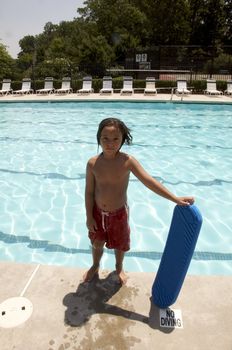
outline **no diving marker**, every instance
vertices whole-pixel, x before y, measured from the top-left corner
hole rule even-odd
[[[160,327],[173,328],[183,328],[183,324],[181,310],[177,309],[172,309],[168,308],[166,309],[160,309]]]

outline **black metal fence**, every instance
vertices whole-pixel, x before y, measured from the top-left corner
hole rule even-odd
[[[139,66],[149,67],[149,69],[184,69],[197,71],[207,69],[215,69],[215,60],[223,54],[226,55],[232,55],[232,45],[229,45],[218,48],[211,46],[204,47],[197,45],[185,46],[181,45],[160,45],[154,47],[147,50],[139,51],[135,49],[128,51],[125,62],[125,68],[129,69],[137,69],[141,67]],[[232,68],[232,56],[229,63],[230,69]]]
[[[231,74],[228,72],[215,74],[205,73],[198,73],[191,70],[176,70],[172,69],[166,70],[165,69],[161,70],[155,70],[149,69],[151,70],[129,69],[121,69],[113,68],[111,69],[107,69],[106,72],[109,76],[110,75],[117,77],[128,75],[132,76],[135,79],[139,79],[143,80],[150,76],[155,77],[156,80],[167,81],[175,81],[178,79],[185,79],[188,81],[204,80],[211,79],[226,81],[232,79],[232,72]]]

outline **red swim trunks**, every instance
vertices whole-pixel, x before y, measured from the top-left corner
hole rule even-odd
[[[107,212],[97,207],[95,203],[93,210],[93,216],[96,222],[98,228],[95,233],[93,232],[89,232],[89,237],[92,243],[93,243],[95,239],[106,242],[106,247],[110,249],[115,249],[123,251],[128,251],[130,248],[130,238],[129,215],[129,209],[127,205],[125,205],[121,208],[120,208],[115,211],[111,212]]]

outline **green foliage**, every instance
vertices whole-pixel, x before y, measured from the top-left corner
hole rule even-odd
[[[220,54],[220,55],[213,60],[214,61],[210,60],[208,61],[205,66],[205,70],[207,73],[222,72],[222,71],[230,73],[232,72],[232,55],[224,54]]]
[[[23,54],[24,53],[28,53],[33,54],[36,43],[36,40],[34,36],[33,36],[27,35],[29,36],[26,36],[18,42],[22,50],[19,56]]]
[[[104,36],[99,33],[97,29],[96,24],[92,23],[86,23],[80,22],[78,37],[78,48],[76,54],[78,58],[79,64],[79,68],[81,71],[85,71],[85,73],[93,75],[95,71],[98,71],[100,75],[104,74],[105,69],[110,65],[114,58],[114,53],[113,49],[109,44]]]
[[[116,57],[124,57],[127,50],[131,48],[135,48],[141,46],[142,42],[142,38],[147,36],[147,28],[149,24],[145,14],[133,1],[125,0],[115,0],[117,1],[103,0],[99,1],[93,0],[84,1],[85,6],[83,9],[79,9],[79,13],[82,15],[82,19],[90,23],[95,23],[98,32],[104,36],[109,45],[113,46],[115,51]]]
[[[14,61],[8,53],[5,46],[4,45],[0,43],[0,80],[1,80],[5,78],[10,78],[12,75],[14,67]]]
[[[35,69],[35,76],[37,77],[41,77],[41,79],[44,77],[48,76],[52,76],[53,78],[58,79],[64,76],[69,76],[71,75],[71,71],[70,64],[69,60],[64,58],[53,58],[55,59],[46,60],[38,64]]]
[[[232,1],[230,0],[226,0],[225,2],[224,9],[226,21],[225,20],[224,31],[223,40],[224,44],[228,44],[231,45],[232,39]]]
[[[211,45],[217,50],[223,42],[225,37],[225,34],[228,29],[228,15],[226,13],[226,2],[228,1],[222,0],[189,0],[190,6],[190,18],[191,28],[190,43],[205,46],[209,46]]]
[[[206,88],[206,80],[193,80],[191,83],[192,92],[195,93],[203,93]]]
[[[221,91],[225,91],[227,88],[227,82],[225,81],[218,80],[217,83],[217,89]]]
[[[190,17],[190,10],[188,1],[182,0],[176,0],[174,1],[170,0],[162,1],[158,0],[154,0],[152,6],[148,8],[147,15],[151,23],[150,28],[150,39],[149,44],[154,43],[157,45],[174,45],[187,44],[189,36],[190,30],[190,25],[189,21]]]

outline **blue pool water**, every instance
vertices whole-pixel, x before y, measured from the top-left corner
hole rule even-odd
[[[91,251],[85,225],[84,190],[85,182],[85,168],[87,160],[97,152],[96,133],[99,122],[104,118],[114,116],[121,119],[132,129],[133,146],[123,146],[123,151],[131,154],[137,158],[149,173],[156,178],[177,195],[195,195],[196,204],[202,213],[204,221],[189,272],[193,274],[232,274],[232,184],[231,165],[232,143],[232,105],[207,105],[199,104],[95,102],[91,103],[26,103],[0,104],[0,143],[1,147],[0,164],[0,260],[74,266],[86,268],[91,265]],[[156,195],[144,187],[135,177],[131,176],[128,192],[128,202],[130,207],[131,249],[125,260],[125,268],[129,271],[156,271],[158,267],[168,232],[174,204]],[[114,257],[111,251],[106,250],[102,260],[102,268],[114,269]]]

